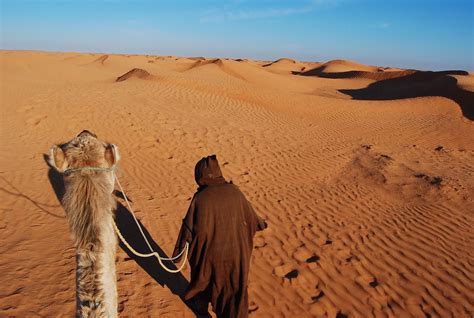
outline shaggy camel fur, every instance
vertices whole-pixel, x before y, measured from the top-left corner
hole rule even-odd
[[[119,155],[116,146],[99,140],[95,134],[85,130],[69,142],[52,147],[49,158],[50,165],[60,172],[64,174],[65,194],[62,200],[76,249],[76,317],[117,317],[117,296],[115,262],[117,239],[113,229],[114,213],[116,206],[116,201],[113,196],[114,182],[114,175],[112,170],[107,168],[115,167],[119,159]],[[106,168],[101,171],[93,168]],[[77,169],[87,167],[89,169]]]

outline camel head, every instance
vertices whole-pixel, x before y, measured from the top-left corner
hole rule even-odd
[[[53,146],[50,150],[48,161],[51,167],[61,173],[66,173],[65,178],[69,171],[76,171],[81,174],[87,173],[91,174],[97,172],[93,170],[86,170],[88,169],[78,170],[81,168],[109,168],[113,167],[118,163],[120,156],[116,145],[99,140],[95,134],[85,129],[73,139],[65,143]],[[113,181],[112,173],[110,175]]]

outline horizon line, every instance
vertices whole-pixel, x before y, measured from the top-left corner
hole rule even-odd
[[[474,69],[471,70],[467,69],[440,69],[436,70],[428,69],[408,68],[390,65],[391,66],[385,66],[362,63],[354,59],[334,58],[322,61],[310,60],[303,60],[288,56],[283,56],[277,59],[257,59],[245,57],[212,56],[179,55],[163,55],[147,53],[124,53],[100,51],[92,52],[94,51],[79,51],[57,50],[35,49],[22,49],[0,48],[0,51],[32,52],[49,53],[67,53],[90,54],[117,55],[146,56],[166,57],[189,58],[196,58],[198,57],[206,59],[229,59],[227,60],[245,59],[254,61],[271,62],[275,62],[281,59],[290,59],[298,62],[309,63],[322,63],[322,64],[337,60],[353,62],[364,65],[387,68],[397,68],[405,70],[424,71],[430,71],[434,72],[439,71],[465,71],[469,73],[474,73]]]

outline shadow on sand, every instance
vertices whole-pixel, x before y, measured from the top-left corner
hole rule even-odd
[[[38,210],[43,212],[50,216],[58,218],[65,218],[65,215],[58,215],[48,210],[48,208],[57,208],[59,205],[54,205],[43,203],[33,199],[29,196],[25,194],[19,189],[10,181],[5,178],[5,177],[0,175],[0,179],[8,186],[8,190],[7,188],[0,187],[0,191],[8,195],[14,196],[18,198],[24,199],[28,201],[35,206]],[[60,203],[62,197],[64,194],[64,185],[61,176],[50,167],[48,174],[49,179],[56,195]],[[49,165],[47,159],[47,155],[43,155],[45,162]]]
[[[125,252],[132,259],[151,277],[159,284],[163,287],[167,287],[174,294],[180,297],[184,304],[198,317],[212,317],[207,313],[203,313],[202,304],[198,304],[184,299],[184,295],[186,288],[189,283],[181,273],[169,273],[162,268],[157,259],[153,257],[147,258],[138,257],[131,252],[127,248],[123,243],[119,241],[119,245]],[[147,253],[149,249],[139,230],[131,213],[127,208],[118,202],[116,214],[116,223],[123,236],[134,249],[140,252]],[[144,225],[138,221],[146,237],[154,251],[158,253],[161,257],[169,257],[153,239]],[[170,269],[177,269],[173,262],[168,261],[164,261],[165,265]]]
[[[469,75],[469,72],[456,70],[450,71],[419,71],[411,70],[395,72],[374,72],[352,71],[337,73],[324,73],[322,67],[304,72],[294,72],[295,75],[312,76],[335,79],[360,77],[378,80],[362,89],[339,89],[341,93],[348,95],[357,100],[390,100],[410,98],[430,96],[438,96],[448,98],[457,103],[460,107],[464,116],[470,120],[474,120],[474,92],[467,91],[460,88],[457,84],[457,79],[449,75]]]
[[[168,272],[163,269],[155,258],[142,258],[136,256],[130,251],[120,241],[119,245],[126,254],[132,259],[151,277],[159,284],[163,287],[167,287],[175,295],[179,296],[189,309],[198,316],[194,306],[189,302],[184,300],[184,295],[188,282],[184,276],[180,273],[173,274]],[[138,251],[145,253],[149,251],[148,247],[143,239],[130,211],[118,201],[116,213],[116,222],[117,226],[127,241],[132,246]],[[62,175],[49,166],[48,177],[51,185],[60,203],[65,193],[65,187]],[[162,257],[168,257],[158,244],[153,240],[145,226],[139,221],[144,233],[153,249]],[[165,261],[167,266],[171,269],[176,269],[176,266],[171,262]],[[114,195],[123,199],[123,194],[118,191],[114,191]],[[47,156],[45,155],[45,160],[48,165]],[[206,315],[198,317],[211,317]]]
[[[137,262],[142,268],[146,272],[160,285],[168,287],[172,293],[181,297],[182,298],[188,282],[181,273],[174,274],[166,272],[154,257],[146,258],[137,257],[120,242],[120,247],[126,252],[129,257]],[[148,253],[149,249],[136,224],[130,211],[120,203],[117,204],[116,221],[117,226],[130,245],[139,252]],[[168,257],[164,251],[160,247],[153,239],[144,225],[139,221],[145,235],[153,249],[155,251],[162,257]],[[176,266],[171,262],[165,260],[165,265],[172,269],[176,269]]]
[[[48,155],[44,154],[43,158],[49,169],[48,170],[48,178],[56,196],[59,202],[61,203],[65,192],[65,187],[64,183],[63,176],[52,167],[50,165],[48,161]]]
[[[457,103],[460,107],[464,116],[470,120],[474,120],[474,92],[464,90],[458,87],[457,83],[457,79],[449,75],[466,75],[469,73],[460,71],[430,72],[419,71],[412,74],[396,78],[387,79],[375,82],[362,89],[341,89],[340,92],[351,96],[352,98],[362,100],[388,100],[410,98],[428,96],[439,96],[448,98]]]
[[[25,194],[19,189],[11,182],[4,177],[0,175],[0,179],[2,179],[4,183],[6,183],[10,189],[5,189],[7,188],[0,187],[0,192],[2,192],[8,195],[15,196],[15,197],[24,199],[28,201],[34,205],[38,210],[43,212],[50,216],[52,216],[58,218],[65,218],[64,215],[58,215],[48,210],[47,208],[55,208],[59,206],[57,205],[45,204],[33,199],[29,196]]]

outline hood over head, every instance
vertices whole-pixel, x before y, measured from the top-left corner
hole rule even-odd
[[[196,183],[200,186],[205,186],[210,185],[221,184],[226,182],[222,174],[216,155],[210,155],[212,156],[204,157],[198,161],[195,167],[195,177]]]

